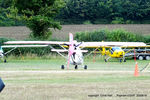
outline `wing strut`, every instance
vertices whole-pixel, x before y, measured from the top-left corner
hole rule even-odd
[[[5,53],[3,54],[5,55],[16,49],[18,47],[15,47]]]
[[[68,58],[62,54],[58,51],[56,51],[58,54],[66,59]],[[50,45],[48,46],[52,49],[55,49]]]

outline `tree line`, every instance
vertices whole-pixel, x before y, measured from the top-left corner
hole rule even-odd
[[[32,30],[31,36],[41,38],[49,38],[49,37],[52,33],[50,29],[53,28],[57,29],[61,29],[60,23],[61,24],[127,24],[142,23],[146,24],[150,23],[150,1],[148,0],[0,0],[0,26],[8,26],[25,25]]]
[[[86,24],[90,23],[95,24],[102,24],[100,23],[107,24],[123,24],[146,23],[150,23],[150,1],[148,0],[65,0],[66,4],[66,5],[61,11],[58,16],[58,19],[61,19],[62,23],[65,24],[69,23],[70,24]]]
[[[56,20],[60,21],[62,25],[63,24],[135,24],[133,23],[145,24],[143,23],[149,24],[150,22],[150,1],[148,0],[64,0],[65,4],[65,5],[57,15]],[[14,0],[0,0],[0,26],[22,25],[24,25],[25,24],[21,21],[11,19],[6,16],[8,11],[4,8],[7,8],[11,6]],[[29,0],[23,0],[27,2]],[[48,0],[44,1],[44,0],[42,1],[45,2]],[[56,0],[52,0],[50,1],[54,1]],[[36,1],[38,0],[34,0]]]

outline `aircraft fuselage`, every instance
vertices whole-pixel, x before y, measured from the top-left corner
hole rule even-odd
[[[110,56],[114,58],[122,58],[125,54],[125,52],[119,47],[113,47],[110,49],[109,56]]]
[[[75,65],[81,65],[83,62],[83,56],[82,52],[80,48],[77,48],[73,54],[71,55],[70,64]]]

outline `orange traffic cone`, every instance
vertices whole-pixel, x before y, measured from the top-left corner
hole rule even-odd
[[[134,75],[135,77],[139,76],[138,69],[138,63],[136,62],[135,66],[135,70]]]

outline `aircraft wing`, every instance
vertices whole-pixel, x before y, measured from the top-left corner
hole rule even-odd
[[[117,46],[118,47],[143,47],[141,46],[145,47],[147,45],[143,42],[82,42],[79,47],[84,48],[98,48],[103,47],[108,48]],[[7,44],[12,45],[10,44],[17,45],[31,45],[29,46],[34,47],[34,45],[49,45],[53,44],[62,45],[68,44],[69,46],[70,42],[55,41],[7,41],[9,42],[4,42],[4,44]],[[76,43],[79,44],[79,42]]]
[[[117,46],[118,47],[133,47],[146,46],[146,44],[142,42],[84,42],[79,46],[82,48],[95,48],[104,47],[108,48]]]
[[[64,44],[69,44],[69,42],[65,42],[55,41],[6,41],[8,42],[4,42],[4,44],[24,44],[29,45],[33,44],[31,45],[37,44],[44,45],[57,44],[63,45]]]
[[[47,47],[49,45],[4,45],[0,47],[5,48],[11,48],[24,47]]]
[[[26,47],[32,48],[33,47],[46,47],[50,45],[23,45],[25,44],[21,45],[15,45],[17,44],[13,45],[2,45],[1,48],[10,48],[12,49],[4,53],[5,55],[9,53],[17,48]]]

